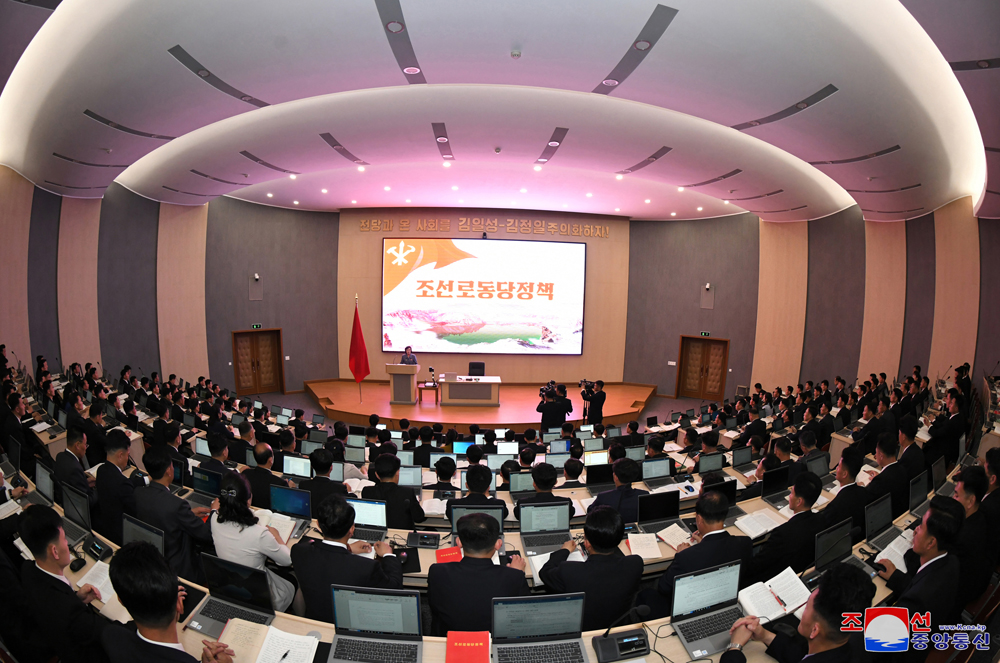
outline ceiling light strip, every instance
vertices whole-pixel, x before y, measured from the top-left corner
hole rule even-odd
[[[273,170],[284,173],[298,175],[298,172],[284,169],[269,163],[263,160],[249,152],[244,150],[240,152],[241,155],[258,164]]]
[[[129,167],[129,164],[120,165],[112,164],[100,164],[81,161],[58,153],[53,152],[52,155],[60,159],[79,165],[104,168],[125,168]]]
[[[369,163],[359,158],[348,150],[341,144],[329,133],[323,133],[319,135],[329,146],[346,159],[358,165],[370,165]]]
[[[778,112],[768,116],[735,125],[731,127],[739,131],[775,122],[784,119],[800,112],[810,107],[832,95],[839,90],[836,86],[829,84],[809,97]]]
[[[171,55],[186,68],[202,80],[218,90],[236,99],[260,108],[270,105],[266,102],[255,98],[233,87],[219,78],[183,49],[179,44],[167,50]]]
[[[742,201],[755,200],[777,195],[784,192],[783,188],[774,191],[759,195],[741,198],[732,198],[729,200],[736,201]]]
[[[814,166],[821,165],[839,165],[855,163],[879,157],[892,153],[901,149],[900,145],[895,145],[880,151],[856,157],[844,159],[824,161],[817,161],[809,162],[809,164]]]
[[[162,184],[162,188],[177,193],[193,196],[206,197],[211,197],[217,194],[207,194],[195,193],[179,190]]]
[[[374,0],[385,33],[391,49],[399,67],[409,84],[426,84],[427,82],[415,55],[403,15],[399,0]]]
[[[52,181],[48,180],[44,180],[45,183],[55,186],[67,189],[78,190],[86,190],[107,189],[109,186],[74,186],[62,184]]]
[[[653,163],[661,158],[671,151],[672,147],[663,146],[649,157],[630,167],[619,171],[615,174],[629,174],[641,169]]]
[[[556,127],[546,146],[536,161],[536,163],[545,163],[550,161],[564,141],[569,129],[568,128]]]
[[[242,184],[218,178],[204,173],[197,170],[191,169],[190,172],[201,177],[218,182],[233,185],[239,186],[243,186]]]
[[[986,148],[985,146],[985,150],[989,152],[993,152],[1000,153],[1000,147],[991,147],[987,146]]]
[[[743,172],[742,169],[734,169],[728,173],[700,183],[683,185],[686,188],[690,188],[703,186],[721,181],[737,175]]]
[[[850,193],[878,194],[902,192],[918,188],[923,185],[920,183],[894,189],[874,190],[862,190],[846,189]]]
[[[445,123],[432,123],[432,130],[435,141],[441,156],[449,161],[454,160],[454,156],[446,128]]]
[[[760,211],[750,210],[746,210],[756,214],[776,214],[790,212],[805,209],[808,205],[800,205],[802,206],[794,207],[789,209],[768,211],[764,210]]]
[[[107,126],[113,129],[137,136],[162,140],[172,140],[176,137],[171,136],[161,135],[145,132],[127,127],[103,117],[88,109],[83,112],[86,116]]]
[[[983,70],[1000,68],[1000,58],[987,59],[953,62],[949,63],[953,71],[964,71]]]
[[[668,27],[679,10],[663,5],[657,5],[637,37],[632,43],[625,54],[607,77],[592,90],[593,93],[608,95],[637,68],[652,49]]]

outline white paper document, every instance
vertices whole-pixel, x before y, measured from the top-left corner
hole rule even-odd
[[[767,533],[784,522],[779,515],[772,513],[765,509],[751,513],[736,520],[735,524],[739,529],[752,538],[757,538]]]
[[[884,550],[876,557],[876,561],[881,561],[887,558],[894,566],[905,574],[907,569],[904,559],[905,552],[912,547],[913,530],[904,530],[904,532],[899,536]]]
[[[31,425],[31,430],[37,433],[41,433],[51,427],[52,425],[44,422],[40,422],[32,427]]]
[[[628,543],[631,553],[640,556],[643,560],[656,559],[660,559],[662,554],[657,543],[655,534],[646,534],[628,533]]]
[[[540,571],[550,559],[552,552],[539,555],[531,556],[527,558],[532,572],[534,585],[535,587],[544,585],[540,577]],[[581,562],[586,561],[579,549],[571,552],[566,561]]]
[[[257,663],[312,663],[319,641],[313,636],[304,636],[291,634],[272,627],[268,631],[257,658]]]
[[[86,584],[92,585],[100,594],[102,602],[107,602],[115,593],[114,589],[109,576],[109,565],[102,561],[95,563],[85,575],[77,581],[77,586],[82,588]]]
[[[675,550],[683,543],[690,543],[690,534],[677,524],[675,523],[658,532],[656,536],[669,545]]]

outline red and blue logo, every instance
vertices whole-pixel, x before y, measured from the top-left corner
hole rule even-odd
[[[842,617],[841,632],[864,632],[865,648],[867,652],[890,653],[903,652],[908,651],[912,636],[916,649],[926,649],[927,635],[930,631],[930,613],[915,613],[911,616],[906,608],[898,607],[877,607],[866,609],[862,618],[862,613],[844,613]],[[921,646],[916,646],[918,638]]]

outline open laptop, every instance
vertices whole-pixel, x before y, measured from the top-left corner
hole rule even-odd
[[[219,497],[221,487],[222,473],[204,469],[200,467],[196,467],[191,470],[193,489],[191,493],[184,498],[193,507],[210,507],[215,499]]]
[[[548,442],[550,453],[567,453],[569,452],[572,440],[564,438],[557,438]]]
[[[494,598],[492,614],[492,660],[496,663],[511,663],[523,661],[558,661],[562,663],[586,663],[588,659],[581,636],[584,612],[585,593],[560,594],[526,597]]]
[[[431,452],[429,455],[429,464],[430,468],[434,468],[438,460],[448,456],[450,458],[457,463],[457,458],[456,454],[452,453],[442,452]]]
[[[344,457],[346,462],[363,464],[366,459],[365,448],[345,447],[344,450]]]
[[[306,440],[301,441],[301,453],[306,456],[309,456],[312,452],[322,448],[325,446],[325,442],[306,439]]]
[[[944,457],[939,457],[932,465],[932,476],[934,484],[934,490],[935,494],[945,497],[949,497],[953,495],[955,488],[955,484],[951,482],[947,481],[947,473],[946,471]]]
[[[460,506],[456,505],[452,507],[451,524],[452,542],[457,535],[457,524],[459,519],[463,516],[476,513],[480,513],[488,515],[492,517],[497,521],[500,528],[501,541],[503,538],[503,506]]]
[[[188,627],[207,637],[218,639],[230,619],[239,618],[256,624],[270,625],[274,618],[274,611],[266,572],[224,560],[207,553],[201,553],[201,563],[210,597],[191,618]]]
[[[470,442],[462,442],[456,441],[452,443],[452,449],[453,453],[457,455],[462,454],[466,454],[469,448],[474,443]]]
[[[328,663],[367,661],[385,661],[395,663],[419,663],[422,659],[421,613],[419,595],[416,591],[372,589],[335,585],[331,585],[336,632],[330,650]]]
[[[556,468],[557,472],[562,472],[565,462],[571,458],[571,454],[567,453],[550,453],[545,455],[545,462],[546,462],[552,465]]]
[[[519,444],[515,441],[508,442],[506,441],[497,441],[497,450],[499,454],[507,454],[516,456],[519,452]]]
[[[414,465],[414,454],[413,450],[403,450],[401,449],[396,452],[396,456],[400,459],[402,465]]]
[[[211,453],[209,447],[207,437],[196,437],[194,448],[195,453],[193,458],[200,463],[208,462],[211,458]]]
[[[171,459],[171,463],[173,467],[173,478],[169,487],[169,489],[172,494],[177,494],[185,489],[184,480],[188,467],[187,460]]]
[[[672,627],[692,659],[708,657],[724,650],[730,642],[729,631],[735,621],[742,617],[743,613],[738,604],[738,597],[741,562],[735,561],[713,567],[676,576],[674,582],[671,616]]]
[[[865,506],[866,539],[869,546],[879,551],[885,550],[903,531],[892,524],[891,495],[887,494]]]
[[[289,540],[298,538],[311,523],[312,518],[311,511],[311,495],[310,491],[281,486],[270,485],[271,511],[288,516],[295,521],[296,525],[289,536]]]
[[[642,467],[642,479],[648,488],[653,489],[676,483],[676,481],[673,477],[676,472],[676,463],[673,458],[667,457],[643,460]]]
[[[468,493],[469,490],[466,484],[466,477],[467,469],[460,470],[460,489],[462,493]],[[489,492],[491,497],[495,497],[497,486],[497,473],[493,471]]]
[[[605,433],[607,437],[616,437],[621,435],[622,428],[618,427],[609,427],[605,429]]]
[[[589,465],[586,469],[586,487],[591,496],[595,496],[602,492],[615,488],[613,470],[613,466],[609,464],[598,464],[596,465]]]
[[[164,535],[163,531],[127,514],[123,514],[123,546],[135,541],[140,541],[150,543],[156,547],[162,555],[164,551]]]
[[[593,451],[585,451],[584,456],[584,462],[585,466],[600,465],[606,465],[609,461],[609,452],[606,450],[597,450]]]
[[[346,447],[363,448],[366,446],[366,440],[363,434],[358,435],[356,434],[349,434],[345,440],[346,444],[345,445]]]
[[[516,502],[526,498],[534,496],[536,493],[531,472],[518,472],[511,474],[509,478],[510,484],[510,498]]]
[[[741,507],[737,506],[737,495],[738,481],[734,478],[731,480],[727,480],[709,485],[710,486],[703,486],[703,491],[709,491],[713,490],[721,493],[726,496],[729,506],[724,526],[729,527],[733,526],[738,518],[747,514]]]
[[[828,453],[822,453],[811,457],[806,460],[806,466],[808,471],[817,475],[820,479],[824,489],[828,490],[833,485],[836,480],[835,476],[830,472],[829,465],[830,459]]]
[[[679,524],[685,531],[689,529],[679,517],[679,511],[680,493],[675,491],[643,495],[638,496],[637,522],[643,533],[656,533],[674,524]]]
[[[790,494],[789,485],[789,474],[790,466],[785,466],[764,472],[762,480],[762,489],[761,493],[765,502],[778,509],[784,508],[788,503],[787,499]]]
[[[324,415],[318,414],[313,414],[311,420],[312,424],[321,426],[325,424],[326,419]]]
[[[604,438],[593,438],[589,439],[583,440],[584,451],[600,451],[604,449]]]
[[[495,471],[500,469],[503,463],[509,460],[514,460],[516,456],[508,454],[489,454],[485,456],[487,465],[490,469]]]
[[[309,458],[298,457],[285,454],[282,458],[282,474],[285,479],[292,479],[297,482],[311,478],[312,474],[311,469],[311,464]]]
[[[756,463],[752,461],[753,450],[751,446],[747,446],[739,447],[732,450],[732,459],[731,464],[736,471],[744,474],[756,468]]]
[[[522,542],[527,556],[532,556],[551,552],[560,548],[563,544],[571,539],[570,531],[570,520],[573,507],[572,504],[555,504],[541,505],[527,504],[520,507],[520,530]]]
[[[55,503],[55,496],[54,489],[55,481],[51,470],[40,463],[36,463],[35,490],[28,493],[17,502],[23,506],[31,504],[50,506]]]
[[[722,470],[725,458],[724,453],[719,452],[710,454],[701,454],[695,468],[699,474],[703,475],[712,472],[717,472]]]
[[[384,500],[366,500],[350,498],[346,501],[355,509],[355,529],[354,538],[372,543],[384,540],[387,534],[386,504]]]
[[[400,466],[398,485],[413,488],[417,500],[421,502],[423,489],[422,480],[422,466]]]
[[[820,576],[835,564],[842,562],[856,567],[862,570],[871,577],[875,576],[875,571],[860,559],[852,554],[852,548],[851,530],[854,523],[850,517],[816,534],[815,541],[815,557],[814,570],[803,579],[810,591],[818,581]]]
[[[929,492],[927,472],[925,470],[910,480],[909,495],[909,511],[917,520],[921,519],[928,509],[930,505],[930,501],[927,496]]]
[[[91,533],[92,528],[89,499],[87,495],[65,483],[62,483],[63,505],[64,516],[62,520],[67,541],[70,547],[74,547],[86,539]]]
[[[646,452],[645,446],[635,446],[631,447],[626,447],[626,457],[631,459],[637,462],[642,462],[645,456]]]
[[[561,436],[561,432],[556,433],[543,433],[541,436],[541,440],[543,444],[550,444],[550,445],[554,442],[560,441]],[[569,442],[569,440],[564,440],[565,442]]]

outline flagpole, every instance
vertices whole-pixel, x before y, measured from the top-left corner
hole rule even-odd
[[[359,392],[359,403],[363,403],[363,396],[361,384],[359,380],[358,384]],[[358,294],[356,293],[355,297],[356,309],[356,314],[359,310],[358,299]]]

